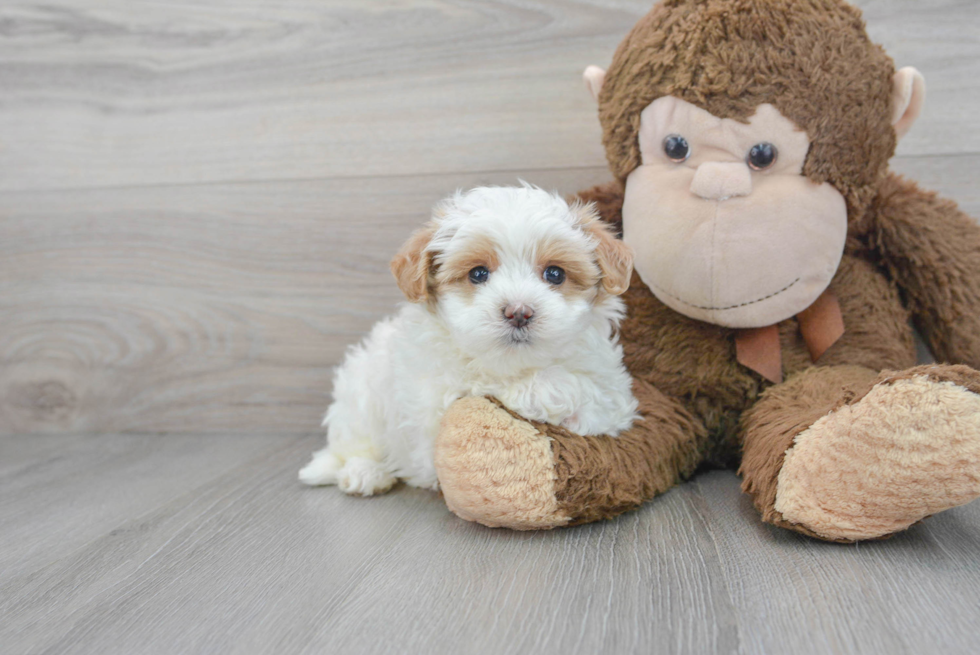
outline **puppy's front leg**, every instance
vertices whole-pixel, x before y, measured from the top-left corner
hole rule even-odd
[[[557,425],[561,424],[574,414],[579,403],[581,389],[576,377],[563,368],[554,366],[537,372],[533,375],[508,385],[504,390],[493,394],[508,408],[527,419]]]
[[[569,430],[583,436],[600,435],[616,436],[621,432],[628,429],[638,417],[637,412],[638,403],[631,393],[631,380],[624,374],[619,381],[614,375],[605,377],[582,374],[578,375],[578,387],[581,391],[581,401],[572,415],[561,424]]]

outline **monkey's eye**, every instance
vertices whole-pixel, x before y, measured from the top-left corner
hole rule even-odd
[[[777,148],[772,144],[767,142],[763,142],[752,147],[748,155],[747,160],[748,164],[753,170],[760,171],[768,168],[774,164],[777,158]]]
[[[565,279],[565,273],[563,269],[557,266],[548,266],[545,270],[543,276],[546,281],[551,284],[557,286],[561,285]]]
[[[485,266],[477,266],[470,270],[468,276],[469,280],[474,284],[483,284],[489,279],[490,272]]]
[[[679,135],[673,134],[666,137],[663,145],[665,154],[669,160],[676,163],[680,163],[687,160],[690,155],[690,147],[685,138]]]

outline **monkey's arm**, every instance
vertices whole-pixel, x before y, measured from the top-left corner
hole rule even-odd
[[[707,433],[703,425],[688,413],[679,402],[662,394],[650,385],[637,381],[633,386],[643,418],[618,437],[582,437],[555,426],[525,420],[487,398],[469,397],[456,401],[445,415],[435,448],[436,469],[447,506],[462,518],[489,526],[522,530],[547,529],[610,518],[636,507],[690,476],[701,460]]]
[[[870,241],[881,261],[900,288],[917,327],[939,361],[955,364],[960,363],[980,369],[980,225],[958,209],[955,203],[920,188],[914,183],[891,173],[885,180],[871,211]]]

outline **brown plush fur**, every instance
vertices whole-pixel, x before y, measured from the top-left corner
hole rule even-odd
[[[703,425],[680,404],[648,384],[637,381],[634,385],[634,392],[642,408],[643,418],[632,431],[618,438],[603,437],[589,438],[565,433],[551,443],[557,477],[556,496],[563,513],[573,517],[572,523],[584,523],[602,518],[610,512],[619,513],[636,507],[646,500],[667,490],[691,474],[701,461],[697,455],[702,449],[707,436]],[[549,435],[553,429],[549,426],[544,432]],[[637,466],[643,469],[638,476]]]
[[[869,213],[872,218],[866,237],[869,252],[879,260],[889,275],[904,291],[906,302],[914,317],[915,323],[937,358],[945,362],[961,362],[980,368],[980,271],[980,233],[974,220],[960,211],[953,202],[938,197],[935,193],[922,191],[914,183],[893,175],[884,181]]]
[[[803,173],[816,183],[829,182],[846,198],[852,217],[866,207],[896,145],[896,135],[890,125],[894,64],[884,51],[867,37],[859,10],[836,0],[665,0],[640,20],[617,49],[599,96],[603,140],[613,173],[622,180],[641,163],[637,138],[641,110],[659,97],[674,96],[703,108],[718,117],[746,121],[760,104],[769,103],[809,134],[812,146]]]
[[[599,113],[610,166],[620,181],[582,193],[582,197],[596,203],[603,218],[620,228],[623,181],[640,162],[638,136],[640,111],[658,97],[673,95],[701,107],[719,117],[746,121],[760,104],[769,102],[808,133],[812,143],[803,171],[814,182],[830,182],[846,198],[849,214],[848,251],[830,287],[840,301],[846,332],[820,359],[818,371],[836,370],[839,375],[875,378],[874,371],[908,368],[915,363],[914,344],[907,323],[910,312],[941,360],[980,365],[980,228],[951,204],[887,173],[887,164],[897,139],[891,124],[893,63],[884,51],[868,39],[858,9],[838,0],[666,0],[641,19],[618,48],[599,97]],[[779,404],[804,429],[836,395],[818,386],[825,373],[793,377],[812,366],[795,318],[779,325],[786,384],[766,393],[771,400],[752,406],[769,383],[735,363],[732,331],[693,321],[664,308],[636,276],[627,297],[631,314],[622,331],[627,365],[634,375],[681,401],[703,421],[710,436],[702,457],[716,463],[732,462],[737,451],[734,426],[746,409],[746,420]],[[743,419],[741,433],[746,452],[742,464],[748,490],[772,485],[771,493],[754,492],[765,520],[778,521],[771,508],[781,457],[768,457],[766,467],[752,453],[775,446],[755,443]]]
[[[809,133],[812,143],[803,173],[813,181],[831,183],[848,201],[849,230],[845,254],[830,287],[839,300],[846,332],[816,363],[812,362],[795,318],[779,324],[785,382],[775,386],[737,362],[733,330],[687,318],[661,304],[635,273],[624,297],[629,313],[620,330],[626,365],[634,378],[643,421],[615,439],[580,437],[555,428],[536,426],[551,439],[555,498],[571,524],[616,516],[690,475],[699,464],[740,465],[745,487],[765,521],[822,539],[846,541],[848,532],[821,531],[787,521],[775,509],[779,473],[794,438],[832,410],[859,402],[877,385],[924,375],[933,381],[958,385],[966,393],[980,394],[980,373],[966,366],[914,367],[915,353],[909,319],[914,319],[941,361],[980,367],[980,228],[952,204],[886,172],[897,138],[891,125],[893,64],[884,52],[868,40],[858,10],[839,0],[664,0],[639,22],[617,51],[599,96],[599,109],[610,166],[618,181],[580,193],[581,200],[595,203],[600,216],[620,233],[625,178],[640,162],[637,138],[641,110],[658,97],[672,94],[722,117],[744,120],[767,101]]]

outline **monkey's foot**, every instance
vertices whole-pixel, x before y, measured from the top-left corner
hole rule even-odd
[[[530,423],[516,418],[504,409],[484,398],[472,397],[456,401],[445,414],[435,448],[435,460],[440,486],[449,509],[465,520],[474,521],[490,527],[506,527],[519,530],[548,529],[566,525],[571,518],[560,509],[556,493],[556,474],[550,439]]]
[[[931,515],[968,502],[980,496],[980,373],[964,366],[923,366],[900,372],[883,373],[866,395],[829,413],[797,435],[779,471],[774,509],[787,521],[826,539],[843,541],[871,539],[898,532]]]

